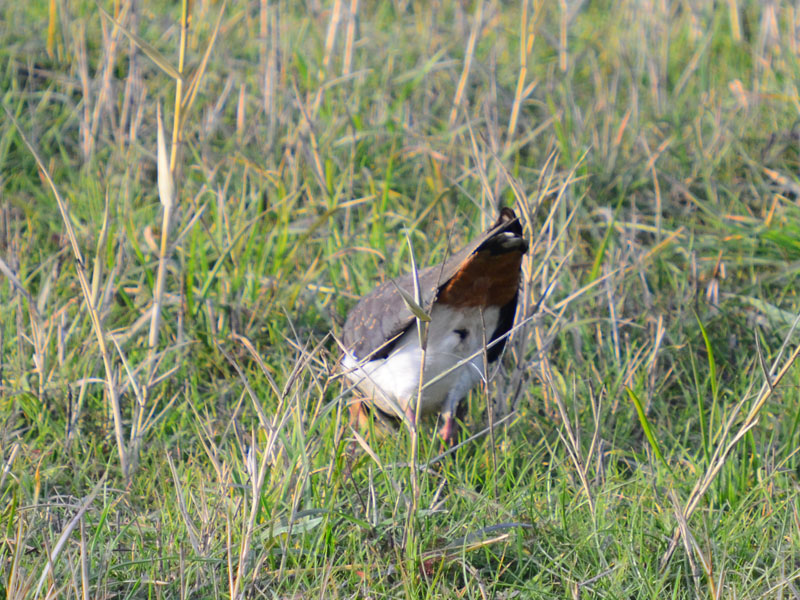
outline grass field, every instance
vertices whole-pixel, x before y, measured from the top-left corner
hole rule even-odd
[[[0,569],[6,598],[800,598],[800,369],[793,366],[800,344],[795,325],[800,309],[800,8],[789,2],[627,0],[588,2],[377,2],[336,0],[168,3],[163,2],[0,2]],[[380,438],[348,427],[347,403],[354,398],[337,371],[342,320],[358,298],[378,283],[411,268],[437,262],[488,226],[504,204],[522,216],[531,248],[524,264],[519,326],[490,382],[472,392],[461,445],[444,454],[432,422]]]

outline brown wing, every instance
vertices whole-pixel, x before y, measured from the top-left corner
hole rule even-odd
[[[505,291],[490,299],[485,292],[470,295],[476,299],[469,302],[488,301],[484,306],[495,305],[501,306],[501,321],[508,321],[509,305],[512,322],[515,307],[521,257],[527,250],[527,243],[522,236],[522,227],[512,209],[503,208],[496,223],[490,229],[452,256],[443,264],[430,267],[419,271],[421,305],[426,312],[430,312],[434,302],[449,299],[451,304],[465,304],[454,300],[472,293],[470,281],[489,273],[501,274],[504,284],[498,287],[492,283],[488,288]],[[391,351],[396,341],[415,320],[396,287],[401,288],[413,296],[413,274],[409,273],[394,280],[385,282],[361,300],[350,313],[344,327],[343,340],[345,347],[361,360],[365,358],[385,358]],[[502,335],[495,331],[491,339]],[[489,283],[484,276],[482,287]]]

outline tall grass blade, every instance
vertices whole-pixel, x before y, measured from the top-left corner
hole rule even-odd
[[[642,404],[635,392],[631,388],[626,386],[625,389],[630,399],[634,405],[641,425],[650,446],[658,460],[672,473],[672,469],[664,458],[646,415]]]

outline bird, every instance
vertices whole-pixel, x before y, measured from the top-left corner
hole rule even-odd
[[[341,364],[344,375],[362,397],[350,404],[351,425],[363,422],[367,410],[376,409],[379,415],[392,421],[405,420],[409,426],[416,427],[416,416],[440,412],[443,422],[439,435],[450,447],[458,441],[456,410],[460,402],[477,383],[486,379],[485,366],[499,360],[514,321],[518,301],[522,260],[528,249],[520,220],[511,208],[503,206],[495,223],[481,235],[441,263],[418,271],[416,289],[414,271],[383,283],[362,298],[349,313],[342,332],[343,357]],[[417,327],[417,315],[428,320],[422,332]]]

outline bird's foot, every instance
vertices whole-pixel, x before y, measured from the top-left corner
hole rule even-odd
[[[444,425],[439,429],[439,434],[444,444],[450,447],[454,446],[458,441],[459,428],[454,415],[446,415],[444,418]]]
[[[356,400],[349,405],[350,421],[350,426],[357,430],[368,428],[369,422],[369,415],[361,400]]]

